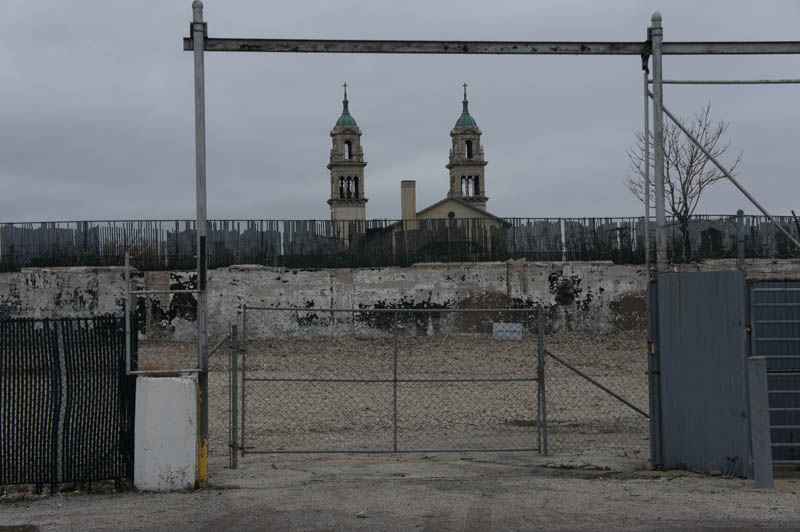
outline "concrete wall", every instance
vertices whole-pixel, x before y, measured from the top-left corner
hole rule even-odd
[[[546,325],[549,330],[586,330],[602,332],[646,326],[644,266],[616,265],[606,262],[527,262],[523,260],[500,263],[421,264],[406,268],[291,270],[252,266],[241,266],[209,271],[209,329],[213,338],[225,334],[230,323],[240,323],[242,302],[254,306],[313,308],[501,308],[509,306],[527,308],[542,304],[546,312]],[[21,272],[0,274],[0,315],[28,316],[83,315],[121,311],[124,291],[123,268],[109,268],[73,268],[27,269]],[[195,336],[196,303],[192,295],[154,296],[149,305],[143,296],[136,301],[144,333],[151,338],[190,340]],[[354,324],[349,315],[314,312],[270,314],[250,312],[248,316],[248,336],[265,337],[281,334],[295,334],[303,336],[352,334]],[[141,289],[178,289],[195,288],[194,272],[133,272],[134,285]],[[794,261],[748,260],[748,279],[800,279],[800,262]],[[685,271],[735,269],[735,261],[712,261],[680,268]],[[448,327],[446,319],[431,325],[435,328]],[[381,329],[385,327],[363,322],[363,327]]]

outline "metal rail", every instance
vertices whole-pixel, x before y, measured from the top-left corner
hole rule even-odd
[[[496,313],[500,312],[525,313],[532,313],[538,311],[534,308],[524,309],[514,308],[461,309],[429,308],[399,308],[395,309],[355,308],[309,308],[287,307],[257,307],[248,305],[247,310],[276,311],[295,311],[318,312],[355,313],[452,313]]]
[[[481,54],[504,55],[634,55],[638,56],[649,55],[649,42],[545,41],[439,41],[417,40],[360,40],[294,39],[224,38],[206,38],[202,40],[204,51],[213,52],[321,53],[421,54]],[[662,42],[662,53],[668,55],[749,55],[772,54],[800,54],[800,41],[700,41],[694,42]],[[183,39],[184,51],[194,51],[192,36]]]
[[[679,80],[662,80],[663,84],[709,85],[740,85],[763,84],[796,84],[800,83],[800,79],[776,79],[746,80]],[[653,83],[653,80],[648,80],[649,85]]]
[[[585,379],[594,385],[635,411],[648,419],[650,415],[642,410],[600,383],[579,370],[558,356],[553,353],[548,349],[545,348],[544,352],[551,357],[572,371]]]

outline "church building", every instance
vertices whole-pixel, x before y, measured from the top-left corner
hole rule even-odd
[[[407,221],[422,219],[485,218],[500,220],[486,211],[487,202],[485,172],[486,161],[481,140],[482,132],[469,112],[466,87],[464,83],[464,99],[462,103],[462,112],[450,133],[452,145],[446,167],[449,171],[449,186],[445,199],[416,212],[416,180],[405,180],[401,182],[401,217]],[[330,172],[330,196],[329,203],[332,221],[366,221],[365,175],[364,170],[366,165],[361,140],[362,133],[349,109],[349,103],[345,84],[343,110],[330,134],[333,143],[327,168]]]
[[[366,219],[365,207],[368,200],[365,195],[364,169],[366,165],[360,139],[362,133],[355,120],[349,111],[349,104],[345,83],[344,90],[343,111],[330,133],[332,140],[332,147],[330,151],[330,160],[327,166],[330,172],[330,197],[328,201],[331,211],[331,221],[351,221],[362,226],[358,231],[363,233],[363,223]],[[339,234],[340,237],[347,238],[350,232],[349,224],[334,224],[340,232],[344,230],[347,234]]]

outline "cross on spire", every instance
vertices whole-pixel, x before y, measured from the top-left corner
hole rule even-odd
[[[347,85],[346,81],[343,85],[344,89],[344,99],[347,100]]]
[[[469,86],[465,83],[463,84],[464,90],[464,99],[466,102],[467,98],[467,86]]]

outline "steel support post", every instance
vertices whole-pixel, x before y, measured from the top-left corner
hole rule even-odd
[[[396,453],[398,450],[398,353],[398,313],[394,311],[393,316],[393,449]]]
[[[124,270],[125,282],[125,294],[124,309],[125,315],[124,319],[125,327],[125,342],[126,364],[126,375],[130,375],[131,371],[131,327],[130,310],[131,306],[130,295],[130,259],[129,252],[126,251],[125,256],[125,266]]]
[[[206,288],[207,266],[206,174],[205,109],[204,80],[204,41],[206,32],[203,20],[203,3],[199,0],[194,0],[192,5],[193,17],[191,27],[194,63],[196,175],[197,287],[199,290],[197,312],[198,363],[201,370],[198,375],[198,462],[197,485],[201,488],[208,487],[208,371],[207,348],[207,295]]]
[[[231,434],[230,465],[232,469],[238,469],[238,393],[238,366],[239,344],[237,325],[233,324],[231,330],[231,344],[230,348],[231,356],[231,365],[229,369],[231,376],[230,406],[231,410]]]
[[[541,439],[540,452],[547,457],[548,451],[547,422],[546,407],[545,366],[544,331],[544,321],[543,308],[540,303],[537,308],[537,333],[538,355],[537,373],[539,397],[539,405],[541,424]]]
[[[737,212],[737,222],[736,220],[737,237],[736,241],[737,245],[737,262],[739,270],[745,270],[745,258],[744,235],[744,218],[743,220],[744,212],[740,208]]]
[[[651,276],[650,267],[650,194],[651,187],[650,180],[650,144],[649,121],[649,99],[648,74],[646,67],[643,74],[644,80],[644,146],[643,150],[644,166],[644,205],[645,209],[644,224],[644,237],[646,278],[649,282]],[[647,66],[646,60],[644,60],[643,68]]]
[[[663,31],[661,13],[655,12],[652,17],[651,37],[652,45],[653,92],[654,160],[654,174],[656,221],[657,272],[665,272],[667,267],[666,238],[666,224],[664,196],[664,157],[663,85],[662,54]]]
[[[767,362],[765,357],[749,357],[748,362],[748,373],[752,458],[752,467],[756,488],[773,488],[773,470],[771,446],[767,381]]]
[[[241,456],[244,457],[246,453],[246,385],[247,378],[246,369],[247,341],[247,307],[246,303],[242,305],[242,324],[241,347],[240,351],[242,356],[241,369],[241,419],[241,435],[240,440]]]
[[[648,379],[650,439],[650,461],[653,468],[663,467],[663,443],[661,419],[661,395],[660,362],[658,302],[657,292],[658,286],[657,282],[654,278],[647,285],[648,329]]]

